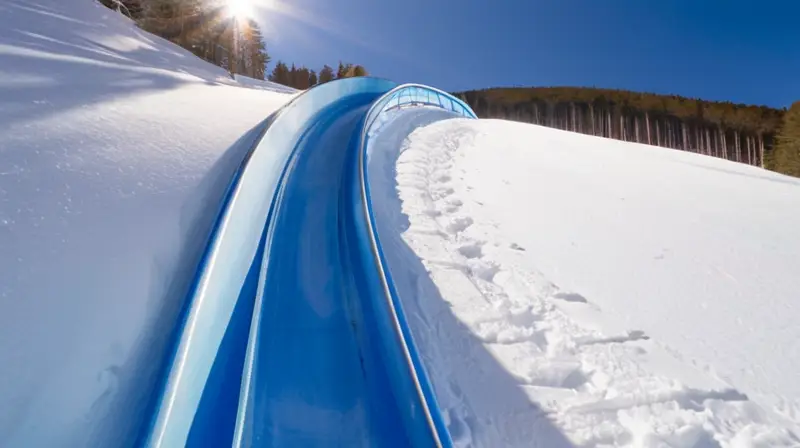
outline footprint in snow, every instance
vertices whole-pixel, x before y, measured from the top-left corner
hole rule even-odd
[[[465,244],[458,248],[458,252],[463,256],[469,259],[479,258],[483,256],[482,249],[483,243],[477,242],[473,242],[471,243]]]
[[[446,229],[449,233],[454,234],[464,231],[474,223],[473,219],[470,217],[462,217],[454,219],[447,225]]]
[[[555,299],[562,300],[567,302],[580,303],[588,303],[588,300],[580,294],[572,292],[565,292],[563,291],[555,293],[552,297]]]
[[[630,330],[626,335],[614,336],[602,338],[587,338],[576,341],[578,346],[605,344],[621,344],[625,343],[651,339],[642,330]]]
[[[453,213],[459,210],[460,206],[455,205],[451,204],[447,204],[444,209],[446,213]]]
[[[451,198],[446,201],[445,211],[448,213],[453,213],[457,211],[463,204],[463,202],[459,199],[455,198]]]
[[[496,275],[501,270],[498,266],[492,263],[488,263],[482,261],[469,265],[469,270],[472,275],[477,278],[483,280],[487,282],[493,282]]]
[[[450,175],[446,174],[440,174],[434,178],[435,181],[440,183],[444,183],[448,182],[452,179]]]
[[[432,196],[434,200],[437,200],[445,198],[453,194],[454,192],[453,188],[449,188],[437,189],[431,192],[431,196]]]

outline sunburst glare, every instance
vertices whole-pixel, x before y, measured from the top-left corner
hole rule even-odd
[[[227,0],[227,4],[228,14],[238,19],[248,19],[253,17],[254,12],[253,1],[251,0]]]

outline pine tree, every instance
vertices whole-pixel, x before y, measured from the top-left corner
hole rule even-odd
[[[301,67],[296,69],[293,79],[293,83],[292,87],[302,90],[308,89],[310,87],[309,83],[310,77],[309,70],[305,67]]]
[[[256,79],[264,79],[266,67],[270,60],[266,47],[262,33],[258,24],[254,20],[249,20],[247,26],[245,33],[245,38],[247,42],[247,52],[246,57],[250,68],[249,75]]]
[[[340,79],[348,77],[347,75],[350,70],[352,66],[352,64],[343,64],[340,60],[338,67],[336,75],[336,79]]]
[[[142,8],[141,18],[137,21],[141,27],[148,31],[179,44],[188,49],[191,36],[196,30],[209,20],[210,16],[207,6],[200,0],[148,0],[139,2]]]
[[[273,70],[269,76],[269,80],[273,82],[288,86],[291,86],[291,74],[289,69],[285,63],[278,61],[275,66]]]
[[[139,26],[147,31],[169,40],[187,49],[198,57],[228,70],[258,79],[264,79],[270,59],[262,32],[258,24],[252,20],[242,21],[239,29],[241,39],[234,39],[234,23],[232,18],[221,12],[226,8],[223,0],[95,0],[102,4],[134,19]],[[318,73],[293,64],[290,69],[285,63],[279,63],[268,76],[271,80],[300,89],[304,89],[339,78],[367,75],[363,67],[340,62],[336,74],[327,64]],[[235,40],[239,44],[234,48]]]
[[[333,68],[325,64],[321,70],[320,69],[318,80],[319,84],[323,84],[331,81],[334,79],[334,75]]]
[[[291,86],[289,87],[297,88],[298,84],[298,77],[297,68],[296,66],[293,62],[289,71],[289,82],[287,85]]]
[[[777,143],[773,157],[774,169],[779,172],[793,176],[800,177],[800,101],[794,103],[786,113],[782,127],[777,137]]]
[[[346,72],[345,77],[361,77],[369,75],[366,70],[363,66],[359,65],[352,65],[348,64],[348,67]]]

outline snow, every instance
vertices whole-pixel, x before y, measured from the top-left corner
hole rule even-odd
[[[394,111],[376,131],[369,161],[379,234],[413,332],[453,438],[458,446],[687,446],[702,447],[800,446],[800,328],[797,324],[800,281],[795,265],[800,253],[800,181],[751,167],[696,155],[507,122],[456,119],[446,111],[418,108]],[[268,115],[294,96],[293,89],[228,74],[163,40],[143,32],[127,19],[89,0],[6,0],[0,3],[0,392],[0,446],[119,446],[121,439],[133,443],[170,334],[231,174],[258,136]]]
[[[376,132],[369,162],[379,235],[416,342],[457,446],[508,446],[753,447],[800,446],[800,325],[800,280],[796,265],[800,251],[800,180],[710,157],[510,122],[453,118],[437,122],[444,112],[427,109],[396,111]]]
[[[156,377],[156,369],[231,175],[257,137],[266,117],[292,97],[284,87],[248,79],[232,80],[223,69],[209,65],[179,47],[139,30],[131,21],[89,0],[8,0],[0,3],[0,290],[0,436],[1,446],[119,446],[108,438],[133,433]]]
[[[293,88],[269,81],[253,79],[242,75],[234,75],[235,80],[238,85],[254,89],[271,91],[289,94],[296,94],[300,92],[299,90]]]

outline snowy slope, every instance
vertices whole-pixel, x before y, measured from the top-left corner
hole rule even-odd
[[[415,130],[399,149],[393,142],[436,111],[408,111],[383,126],[383,147],[373,152],[369,166],[391,182],[372,187],[384,199],[378,226],[383,243],[390,246],[389,266],[398,282],[410,323],[455,440],[465,446],[670,446],[691,447],[800,446],[800,387],[797,379],[800,368],[800,276],[796,275],[800,251],[800,181],[754,168],[708,157],[509,122],[450,119]]]
[[[231,173],[255,139],[263,119],[290,98],[285,88],[252,80],[232,81],[226,72],[161,39],[142,32],[129,20],[88,0],[3,0],[0,4],[0,367],[0,446],[121,446],[108,438],[133,432],[144,416],[142,408],[154,384],[156,369]]]

